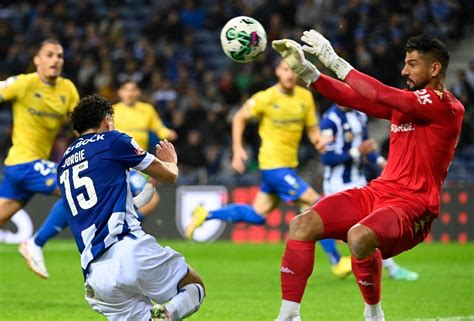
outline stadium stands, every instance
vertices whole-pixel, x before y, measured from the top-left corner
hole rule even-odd
[[[220,27],[230,18],[239,15],[253,16],[265,26],[270,41],[276,38],[289,37],[297,39],[305,28],[317,27],[329,37],[339,52],[345,56],[358,68],[389,84],[401,86],[399,73],[404,43],[409,36],[422,32],[434,33],[452,46],[455,55],[458,44],[469,36],[474,10],[472,2],[460,0],[448,1],[427,1],[297,0],[220,1],[204,0],[136,0],[108,1],[90,0],[80,1],[69,0],[65,1],[29,1],[13,2],[0,8],[0,79],[32,70],[31,60],[36,44],[48,37],[57,38],[65,48],[65,76],[73,80],[79,89],[81,96],[98,92],[114,101],[117,84],[127,78],[137,79],[143,89],[145,99],[153,103],[167,125],[179,132],[177,147],[183,169],[182,184],[204,183],[251,184],[256,181],[252,171],[245,177],[235,177],[230,168],[230,121],[232,113],[252,93],[274,82],[272,65],[276,55],[269,49],[259,63],[238,66],[222,54],[219,42]],[[474,180],[474,81],[464,83],[467,114],[460,146],[447,181],[465,182]],[[0,158],[4,157],[7,149],[11,118],[8,108],[0,108]],[[254,156],[259,142],[254,128],[250,128],[246,139]],[[316,156],[307,143],[301,152],[303,165],[314,166],[314,162],[307,162]],[[318,97],[323,112],[329,103]],[[452,64],[468,72],[467,61],[465,65]],[[448,88],[456,85],[456,80],[451,76]],[[186,156],[194,153],[202,157],[196,158]],[[53,155],[61,155],[59,146]],[[195,121],[195,115],[200,115],[201,121]]]

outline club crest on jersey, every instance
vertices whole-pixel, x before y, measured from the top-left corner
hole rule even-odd
[[[432,104],[432,102],[430,94],[428,93],[426,89],[422,89],[414,92],[417,97],[419,103],[423,105],[430,104]]]
[[[438,96],[441,101],[443,98],[444,93],[440,91],[436,90],[433,90],[436,95]]]
[[[145,152],[139,144],[132,138],[131,143],[134,148],[135,148],[135,152],[137,155],[141,155],[145,154]]]
[[[60,98],[63,104],[67,103],[66,102],[66,97],[64,95],[60,95]]]

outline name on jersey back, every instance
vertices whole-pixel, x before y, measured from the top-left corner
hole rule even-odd
[[[91,137],[86,139],[80,139],[77,143],[72,146],[71,146],[65,151],[64,156],[70,154],[73,150],[86,145],[89,143],[94,143],[99,141],[104,140],[104,134],[96,134]],[[84,152],[84,150],[79,150],[81,151],[76,152],[65,159],[62,168],[68,167],[85,159]]]
[[[83,149],[79,151],[78,151],[66,158],[62,166],[62,168],[68,167],[84,160],[85,158],[85,154],[84,156],[85,150]]]

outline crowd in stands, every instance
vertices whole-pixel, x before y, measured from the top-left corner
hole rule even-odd
[[[230,168],[230,126],[233,113],[251,94],[276,83],[273,69],[276,57],[270,47],[258,62],[242,65],[230,61],[221,51],[219,43],[220,28],[232,17],[242,15],[252,16],[261,22],[267,31],[268,43],[280,37],[298,39],[304,29],[315,28],[323,32],[332,42],[339,53],[347,58],[358,69],[374,76],[386,84],[405,87],[399,74],[404,55],[404,43],[408,37],[424,32],[434,34],[450,44],[464,37],[468,23],[474,18],[472,1],[465,0],[345,0],[200,0],[106,0],[50,1],[19,1],[0,8],[0,81],[12,75],[33,71],[32,58],[39,43],[46,38],[57,38],[65,49],[64,75],[75,83],[82,97],[96,92],[115,102],[117,86],[126,79],[134,79],[144,91],[142,99],[153,104],[166,125],[179,133],[176,145],[182,170],[182,184],[199,183],[245,184],[254,182],[251,176],[237,177]],[[459,70],[457,82],[448,85],[468,110],[461,146],[473,146],[474,67],[473,63],[464,70]],[[0,158],[4,158],[10,142],[11,115],[3,103],[0,109]],[[254,158],[249,164],[250,170],[257,168],[255,157],[259,142],[255,126],[250,126],[245,137]],[[57,143],[52,158],[57,161],[70,138],[66,130]],[[308,159],[316,157],[316,153],[305,142],[301,155],[303,166]],[[316,96],[321,113],[329,106],[330,102]]]

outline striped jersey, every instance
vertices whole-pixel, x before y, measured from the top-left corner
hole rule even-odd
[[[134,208],[128,172],[130,168],[141,170],[145,169],[153,161],[154,156],[143,151],[141,147],[129,136],[117,131],[111,131],[84,135],[71,144],[65,153],[58,167],[58,182],[67,215],[68,222],[81,255],[81,265],[85,276],[90,263],[101,255],[112,245],[127,236],[134,238],[144,234]]]
[[[354,159],[349,152],[351,148],[357,148],[364,140],[368,139],[367,123],[368,119],[365,114],[355,110],[344,111],[334,104],[323,116],[320,124],[321,136],[326,143],[326,151],[321,158],[324,165],[324,180],[323,184],[324,194],[329,195],[344,190],[358,186],[363,186],[367,184],[362,165],[361,159]],[[375,163],[379,155],[377,152],[373,152],[366,157],[371,163]]]

